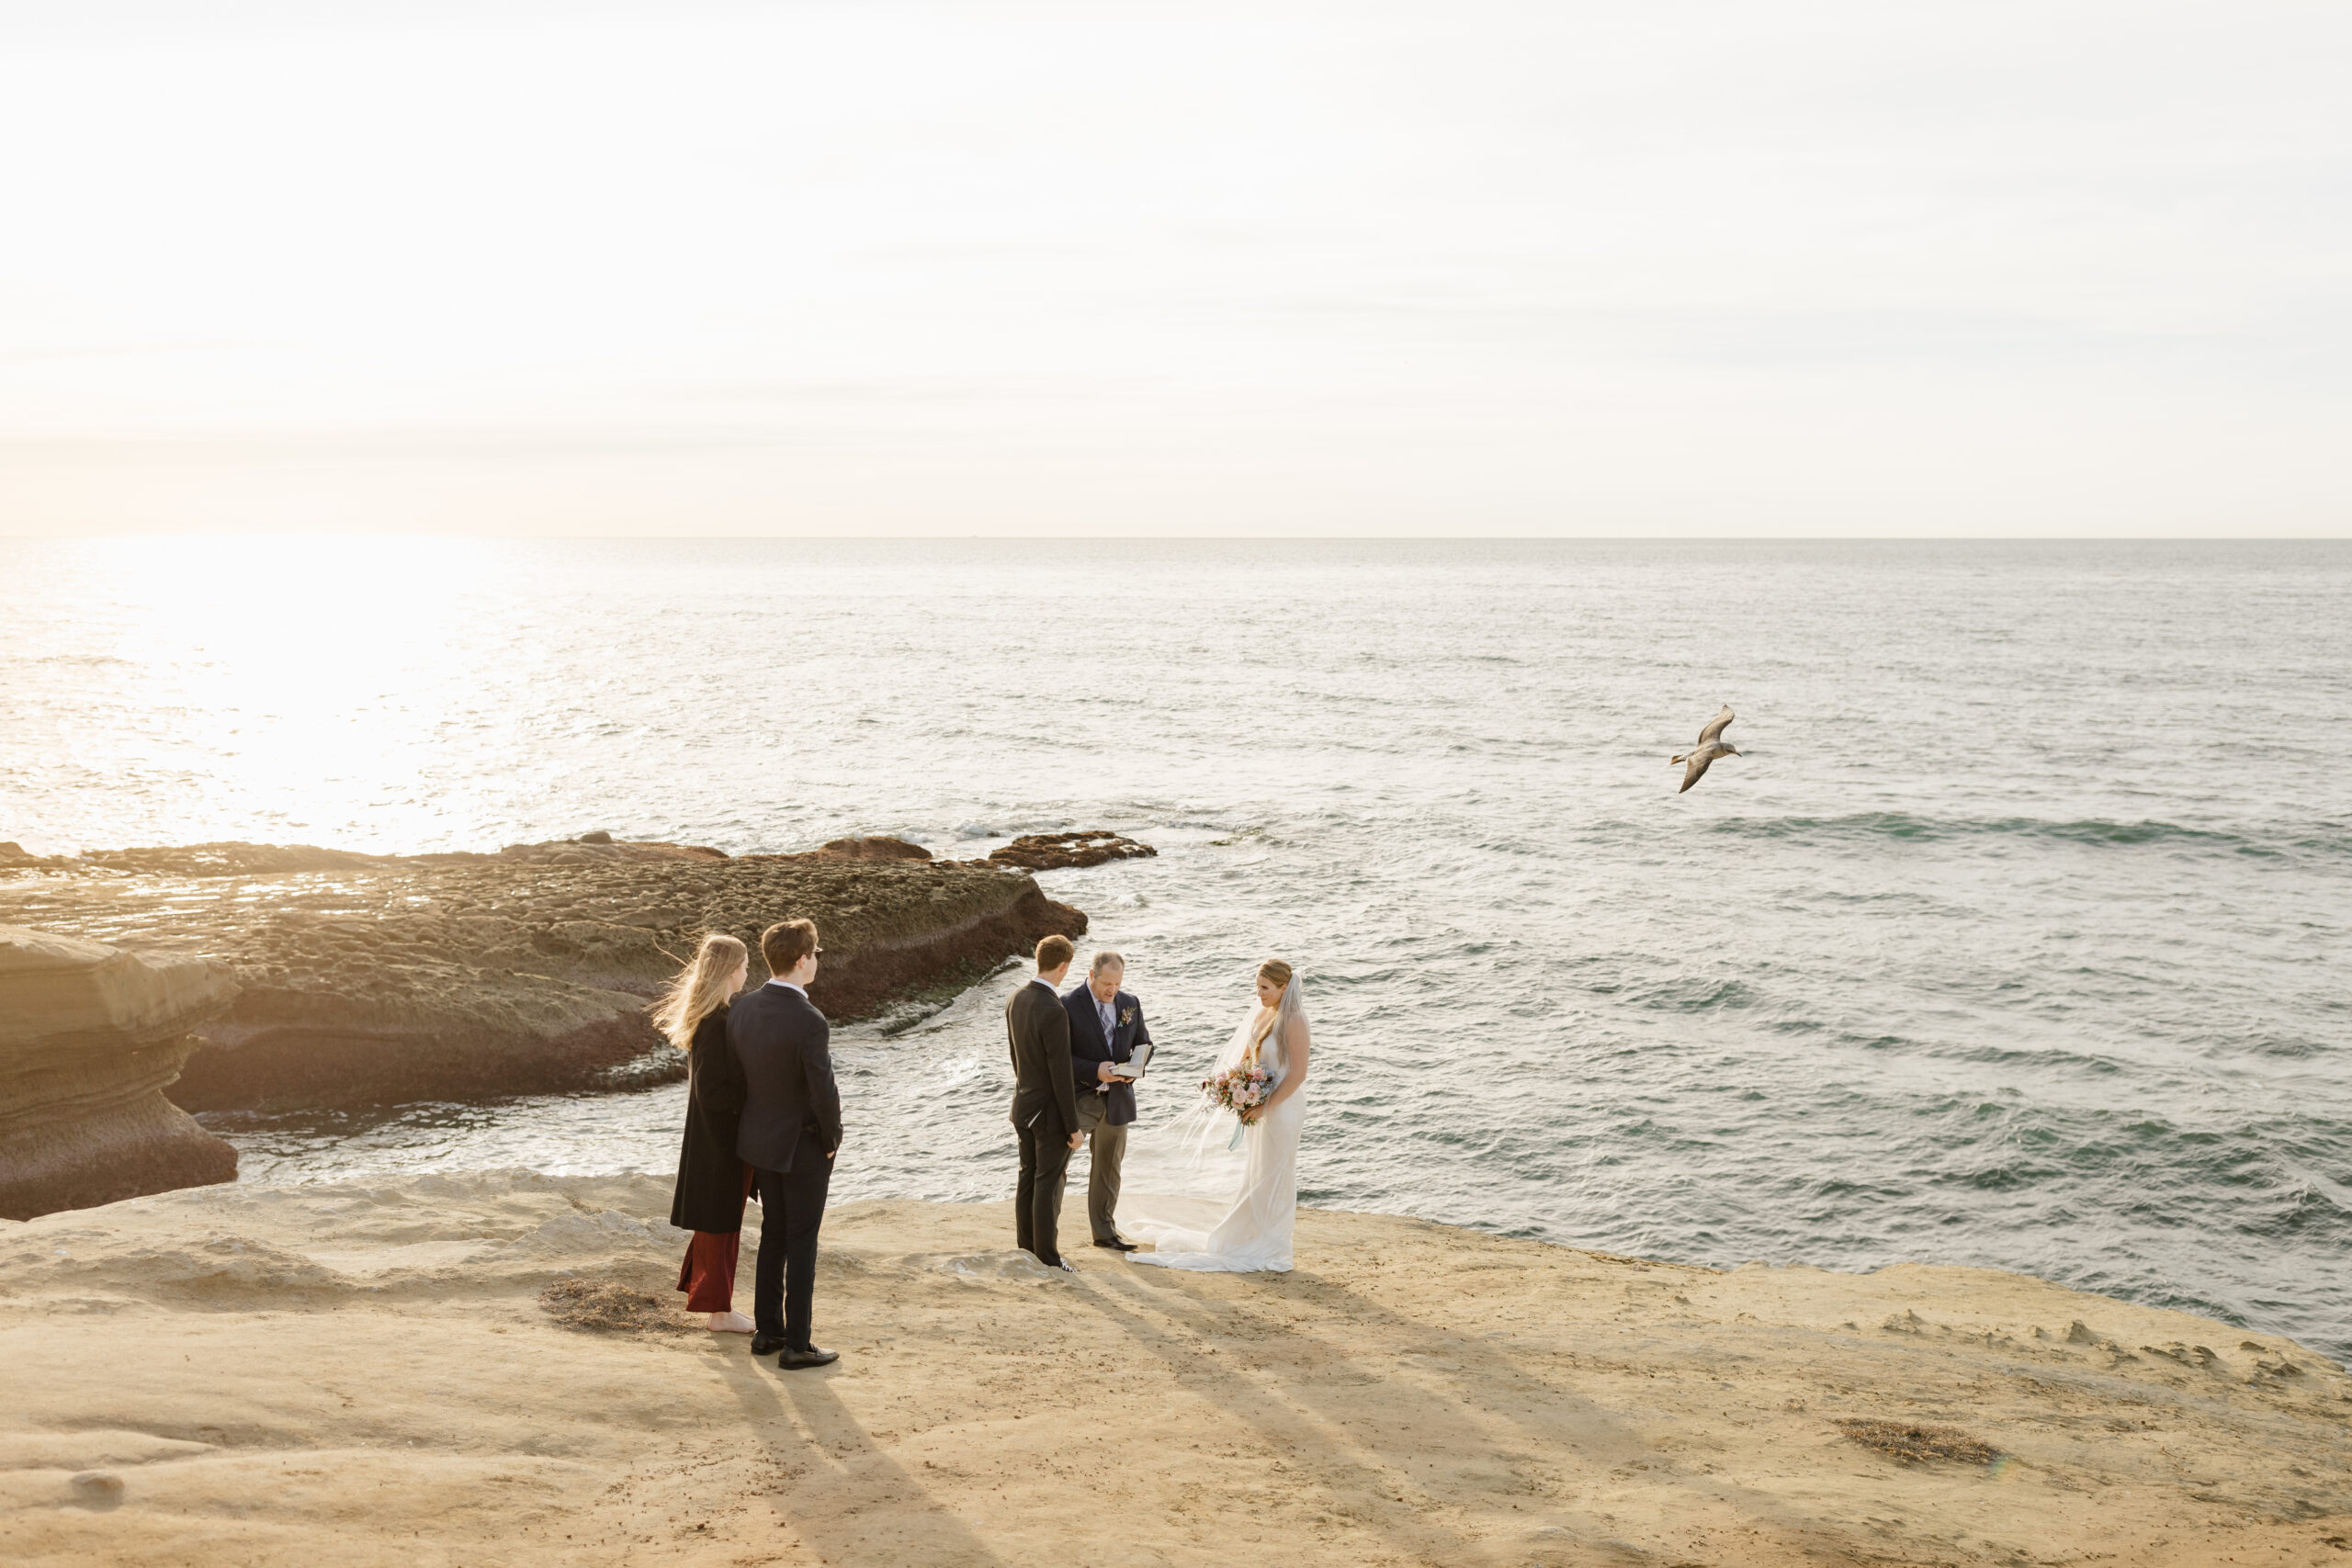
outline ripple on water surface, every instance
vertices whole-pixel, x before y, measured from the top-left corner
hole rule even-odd
[[[1172,1066],[1206,1057],[1269,952],[1301,964],[1319,1035],[1302,1179],[1310,1201],[1405,1212],[1557,1240],[1728,1265],[1754,1257],[1859,1269],[1906,1257],[2001,1266],[2352,1347],[2352,1086],[2342,1067],[2352,1016],[2336,965],[2352,942],[2352,826],[2333,733],[2352,694],[2352,550],[2328,546],[1346,545],[602,544],[0,543],[0,572],[46,590],[0,605],[0,832],[38,852],[232,838],[395,851],[487,847],[598,828],[748,852],[892,831],[963,857],[1023,831],[1110,825],[1159,844],[1161,858],[1045,877],[1122,950]],[[903,1037],[842,1036],[853,1128],[839,1190],[979,1199],[1010,1191],[998,978]],[[228,1126],[253,1177],[485,1165],[667,1170],[679,1111],[674,1090]],[[1726,700],[1740,749],[1686,795],[1667,760]],[[288,583],[365,578],[378,592],[322,599]],[[1172,1108],[1187,1073],[1148,1086],[1148,1115]],[[368,647],[364,680],[323,650]],[[789,709],[763,701],[791,670]]]

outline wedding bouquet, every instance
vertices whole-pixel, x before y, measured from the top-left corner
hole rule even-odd
[[[1263,1105],[1271,1094],[1273,1087],[1271,1075],[1262,1067],[1249,1063],[1225,1070],[1202,1080],[1202,1089],[1214,1105],[1240,1116]],[[1246,1123],[1238,1123],[1227,1149],[1239,1145]]]

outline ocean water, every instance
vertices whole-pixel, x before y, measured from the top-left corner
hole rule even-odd
[[[2352,1350],[2352,807],[2340,728],[2352,705],[2352,547],[2323,544],[726,543],[0,542],[0,834],[40,852],[230,838],[398,851],[491,847],[599,829],[752,852],[872,831],[969,855],[1018,832],[1105,825],[1156,843],[1159,858],[1042,877],[1121,950],[1171,1068],[1147,1085],[1146,1119],[1168,1114],[1247,1000],[1253,964],[1279,953],[1300,966],[1317,1037],[1301,1177],[1306,1202],[1418,1214],[1519,1235],[1723,1266],[1758,1258],[1856,1270],[1902,1259],[1998,1266]],[[851,1131],[835,1189],[842,1196],[1008,1197],[1013,1174],[998,1005],[1009,971],[903,1036],[839,1036]],[[680,1110],[677,1090],[227,1124],[253,1179],[516,1163],[558,1170],[669,1168]],[[1726,701],[1742,750],[1685,795],[1668,760]]]

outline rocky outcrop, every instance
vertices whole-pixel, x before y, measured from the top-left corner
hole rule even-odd
[[[1057,834],[1022,836],[989,854],[989,862],[1032,871],[1090,867],[1115,860],[1157,856],[1157,849],[1104,829]]]
[[[733,858],[702,847],[619,840],[603,833],[482,854],[378,856],[310,847],[232,844],[104,852],[0,873],[0,917],[96,940],[211,955],[228,962],[243,988],[229,1010],[199,1030],[206,1046],[191,1058],[174,1098],[192,1110],[322,1108],[628,1086],[683,1073],[681,1059],[652,1032],[644,1005],[707,931],[728,931],[751,942],[772,921],[804,915],[820,922],[828,955],[812,996],[836,1021],[852,1021],[960,988],[1049,932],[1081,935],[1086,917],[1045,897],[1031,877],[1012,868],[938,862],[900,840],[847,840],[805,854]]]
[[[928,861],[933,858],[929,851],[902,840],[886,836],[840,839],[829,841],[812,854],[817,858],[867,860]]]
[[[227,965],[187,955],[141,956],[99,943],[19,927],[0,925],[0,1217],[12,1219],[235,1179],[237,1154],[163,1096],[198,1043],[188,1031],[232,1006],[237,987]]]

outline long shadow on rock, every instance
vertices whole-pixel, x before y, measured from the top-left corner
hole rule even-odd
[[[1528,1527],[1577,1516],[1532,1473],[1493,1474],[1481,1456],[1501,1457],[1521,1441],[1570,1449],[1599,1482],[1612,1466],[1637,1459],[1656,1465],[1661,1455],[1638,1431],[1590,1398],[1558,1387],[1546,1372],[1497,1348],[1454,1337],[1456,1330],[1400,1314],[1324,1277],[1299,1272],[1269,1280],[1266,1306],[1195,1296],[1174,1278],[1140,1270],[1104,1289],[1133,1303],[1115,1307],[1088,1289],[1078,1292],[1091,1309],[1132,1325],[1136,1305],[1149,1304],[1182,1330],[1182,1341],[1141,1341],[1196,1393],[1268,1440],[1302,1455],[1342,1512],[1367,1512],[1385,1534],[1442,1562],[1546,1561],[1545,1546],[1521,1536],[1479,1540],[1437,1522],[1444,1504],[1415,1483],[1457,1457],[1456,1482],[1500,1497],[1523,1492]],[[1789,1555],[1802,1557],[1827,1544],[1823,1530],[1774,1496],[1708,1476],[1676,1474],[1670,1482],[1689,1493],[1692,1524],[1732,1525],[1700,1516],[1723,1509],[1748,1529],[1769,1530]],[[1351,1328],[1365,1329],[1386,1352],[1377,1366],[1266,1311],[1302,1296]],[[1214,1388],[1201,1387],[1202,1345],[1248,1335],[1260,1364],[1287,1371],[1276,1393],[1219,1371]],[[1339,1390],[1380,1385],[1380,1417],[1363,1419],[1360,1393],[1342,1401]],[[1498,1385],[1513,1390],[1517,1403],[1545,1413],[1542,1420],[1469,1391]],[[1566,1545],[1575,1562],[1616,1550],[1641,1551],[1604,1539]]]
[[[1004,1568],[1002,1563],[958,1517],[933,1500],[921,1483],[878,1447],[828,1384],[825,1371],[783,1374],[763,1361],[731,1366],[725,1379],[777,1470],[791,1476],[808,1464],[814,1472],[766,1492],[771,1508],[824,1561],[953,1565],[956,1568]],[[878,1530],[888,1530],[891,1540],[874,1540]],[[795,1506],[811,1501],[830,1507]]]

